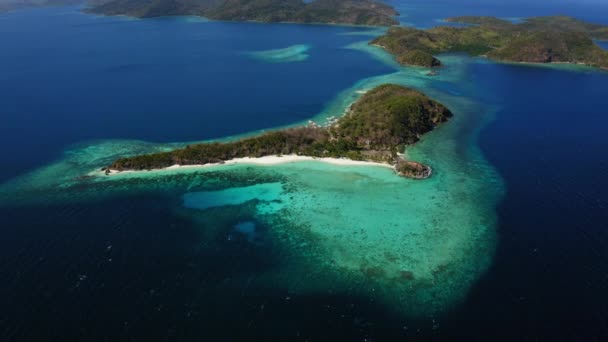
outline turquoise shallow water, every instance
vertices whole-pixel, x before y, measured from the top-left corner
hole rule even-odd
[[[24,205],[62,201],[92,201],[137,193],[168,193],[180,195],[182,208],[176,211],[180,215],[201,223],[212,221],[235,225],[233,214],[225,214],[225,210],[240,212],[237,216],[269,227],[266,235],[281,252],[281,267],[261,275],[249,285],[266,288],[270,286],[303,295],[330,292],[372,298],[395,312],[411,316],[429,315],[444,312],[465,298],[470,288],[490,264],[496,241],[494,208],[503,192],[500,178],[482,156],[475,144],[477,131],[492,117],[493,108],[460,95],[477,91],[464,79],[469,63],[485,63],[460,56],[444,56],[447,66],[439,76],[428,77],[425,69],[398,67],[386,53],[363,42],[346,47],[368,53],[395,71],[386,75],[362,80],[339,94],[313,120],[320,122],[340,114],[365,91],[383,83],[397,83],[419,89],[447,105],[455,114],[454,119],[429,134],[420,142],[406,151],[409,158],[430,164],[434,170],[433,178],[423,181],[408,180],[396,176],[391,169],[362,166],[339,166],[311,161],[269,166],[239,165],[121,174],[107,178],[94,171],[117,156],[166,149],[173,145],[125,141],[106,141],[75,147],[57,162],[3,185],[1,191],[3,204]],[[208,239],[217,235],[207,230]]]
[[[300,62],[305,60],[310,56],[306,53],[310,48],[310,46],[303,44],[299,44],[280,49],[277,49],[261,51],[250,52],[249,54],[254,58],[267,62],[272,63],[285,63]]]

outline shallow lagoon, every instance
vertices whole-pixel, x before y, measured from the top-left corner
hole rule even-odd
[[[227,208],[268,227],[268,238],[276,240],[273,246],[283,251],[282,267],[261,277],[248,285],[266,288],[271,285],[301,295],[324,293],[329,285],[333,292],[373,298],[391,310],[407,316],[431,315],[441,313],[464,299],[470,287],[490,263],[496,238],[494,206],[502,193],[500,179],[474,146],[475,136],[484,121],[491,117],[492,109],[454,95],[473,91],[468,83],[460,83],[463,68],[475,61],[459,56],[444,56],[452,63],[437,77],[426,76],[424,69],[398,67],[379,49],[362,44],[353,44],[349,49],[365,52],[395,70],[387,75],[362,80],[342,92],[313,119],[320,122],[343,113],[346,107],[366,90],[383,83],[397,83],[418,88],[446,104],[457,114],[453,121],[425,137],[422,142],[407,151],[409,157],[432,165],[435,175],[427,181],[405,180],[384,168],[359,166],[344,167],[316,162],[299,162],[274,166],[239,165],[144,173],[126,173],[113,176],[84,176],[118,155],[165,148],[161,145],[110,141],[78,148],[68,153],[64,160],[7,185],[5,197],[16,203],[15,191],[25,202],[72,201],[75,189],[79,201],[141,193],[183,193],[183,216],[207,223],[209,214],[220,228],[234,225],[233,217],[223,218],[213,212]],[[238,178],[256,177],[242,186],[220,181],[224,172],[228,174],[243,173]],[[303,281],[310,271],[318,275]]]

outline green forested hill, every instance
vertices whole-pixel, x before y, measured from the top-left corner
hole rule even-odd
[[[227,143],[205,143],[192,145],[172,151],[121,158],[109,165],[107,170],[143,170],[163,168],[175,165],[197,165],[222,162],[230,159],[246,157],[260,157],[270,155],[293,154],[316,157],[348,158],[355,160],[368,160],[393,164],[401,174],[416,178],[423,178],[429,174],[429,169],[421,164],[402,160],[397,154],[407,145],[415,142],[425,133],[430,131],[437,125],[447,120],[453,115],[446,107],[419,92],[398,85],[388,84],[375,88],[364,95],[353,105],[348,113],[331,126],[321,127],[316,125],[275,131],[258,136]]]
[[[172,15],[196,15],[219,20],[242,21],[278,22],[354,24],[362,25],[387,26],[398,24],[394,17],[397,13],[393,8],[385,4],[371,0],[316,0],[308,3],[301,0],[109,0],[108,2],[89,8],[89,12],[108,15],[125,15],[137,17],[154,17]]]
[[[53,6],[70,5],[76,5],[80,4],[85,3],[86,0],[0,0],[0,12],[2,12],[19,9],[35,7]]]
[[[395,55],[398,62],[405,65],[436,66],[439,62],[433,62],[429,56],[449,52],[465,52],[474,56],[483,55],[496,60],[516,62],[549,63],[555,62],[584,64],[597,67],[608,68],[608,53],[595,44],[593,39],[604,39],[608,34],[608,27],[596,24],[590,24],[573,18],[562,16],[532,18],[518,24],[492,17],[468,17],[450,18],[446,21],[470,24],[465,27],[440,26],[427,30],[399,27],[392,28],[384,35],[374,40],[372,44],[379,45]]]

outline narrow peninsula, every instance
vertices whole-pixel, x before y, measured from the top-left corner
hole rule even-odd
[[[428,67],[440,66],[441,62],[433,55],[442,53],[463,52],[475,56],[485,56],[496,61],[534,63],[566,63],[579,64],[608,69],[608,52],[599,47],[593,40],[608,40],[608,26],[587,23],[577,19],[565,16],[556,16],[529,18],[519,24],[493,17],[464,16],[445,19],[448,22],[464,24],[464,27],[441,26],[426,30],[402,27],[393,27],[385,34],[373,40],[370,44],[377,45],[392,53],[400,64]]]
[[[390,5],[372,0],[316,0],[312,1],[296,0],[157,0],[153,1],[137,0],[107,0],[98,5],[91,6],[86,11],[92,13],[107,15],[123,15],[142,18],[183,15],[194,15],[216,20],[240,21],[308,23],[343,24],[378,26],[390,26],[399,24],[395,18],[398,13]]]
[[[204,143],[186,146],[172,151],[134,156],[119,159],[103,169],[107,174],[117,171],[160,169],[175,166],[215,164],[246,157],[255,158],[278,155],[292,155],[322,158],[344,158],[356,161],[367,161],[392,165],[400,176],[423,180],[431,175],[431,168],[418,162],[403,159],[399,154],[407,145],[415,143],[424,134],[432,130],[439,124],[448,120],[453,115],[448,108],[417,91],[394,84],[385,84],[377,87],[369,91],[353,104],[344,116],[331,122],[326,126],[311,124],[307,126],[274,131],[257,136],[226,143]]]

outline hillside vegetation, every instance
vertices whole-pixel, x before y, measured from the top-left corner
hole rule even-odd
[[[86,11],[94,13],[109,15],[125,15],[144,18],[174,15],[196,15],[218,20],[239,21],[315,23],[353,24],[379,26],[388,26],[398,24],[394,18],[398,13],[389,5],[371,0],[316,0],[308,3],[301,0],[110,0],[98,6],[93,6]]]
[[[15,10],[27,8],[43,7],[54,6],[77,5],[81,4],[85,2],[85,0],[0,0],[0,13]]]
[[[429,67],[440,65],[440,62],[431,62],[429,55],[452,52],[463,52],[475,56],[484,55],[494,60],[516,62],[545,63],[559,62],[584,64],[602,68],[608,68],[608,53],[595,44],[593,39],[608,39],[608,26],[587,23],[571,17],[559,16],[531,18],[518,24],[492,17],[480,17],[466,16],[446,19],[448,21],[469,24],[465,27],[440,26],[427,30],[399,27],[392,28],[384,35],[373,40],[371,44],[379,45],[396,56],[396,60],[403,65],[415,65]]]
[[[406,145],[414,143],[425,133],[430,131],[437,125],[448,120],[453,114],[444,106],[421,93],[401,86],[389,84],[377,87],[365,94],[354,104],[346,115],[329,127],[322,127],[315,125],[275,131],[258,136],[227,143],[200,143],[171,151],[123,158],[116,160],[104,170],[148,170],[168,167],[174,165],[198,165],[217,163],[236,158],[289,154],[317,157],[328,157],[391,163],[403,175],[415,178],[423,178],[429,174],[430,169],[422,164],[403,160],[397,155]]]

